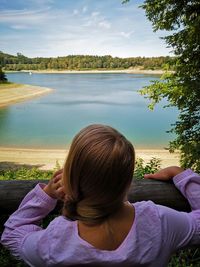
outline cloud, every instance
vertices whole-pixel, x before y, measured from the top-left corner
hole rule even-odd
[[[91,15],[92,17],[96,17],[100,15],[100,12],[94,11],[96,12],[92,12]]]
[[[130,38],[131,36],[134,32],[135,31],[125,32],[123,31],[119,33],[120,36],[121,34],[121,36],[126,38]]]
[[[112,0],[108,1],[98,1],[98,5],[93,3],[88,6],[85,5],[86,1],[83,0],[77,1],[76,6],[72,0],[69,5],[67,1],[63,1],[61,6],[55,1],[42,0],[45,6],[37,8],[36,6],[27,8],[8,10],[9,9],[0,11],[0,50],[13,54],[20,52],[28,56],[59,56],[71,54],[75,54],[108,55],[125,57],[132,56],[145,55],[152,56],[169,54],[163,43],[159,39],[157,34],[153,33],[150,23],[145,21],[144,13],[138,12],[136,15],[136,11],[132,12],[121,10],[118,8],[110,8]],[[39,0],[29,0],[33,3],[37,2],[39,6]],[[151,45],[147,46],[147,40],[151,40]],[[55,6],[50,7],[50,3]]]
[[[111,25],[108,21],[104,20],[102,22],[101,20],[98,24],[98,26],[106,29],[110,29],[111,27]]]
[[[9,10],[1,11],[0,14],[0,24],[1,22],[6,23],[16,23],[16,25],[20,25],[21,23],[25,25],[28,24],[38,24],[47,19],[47,12],[49,9],[48,7],[47,9],[35,10]]]

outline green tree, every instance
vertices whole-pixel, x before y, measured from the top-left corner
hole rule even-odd
[[[104,56],[76,55],[70,55],[62,57],[52,58],[45,58],[39,57],[33,58],[29,58],[25,56],[20,53],[17,53],[17,56],[6,54],[0,51],[0,66],[7,70],[18,70],[16,71],[25,70],[29,70],[52,69],[57,69],[61,70],[66,69],[77,69],[75,70],[84,69],[102,69],[100,68],[109,69],[121,69],[133,67],[140,67],[146,69],[161,69],[164,67],[166,70],[166,63],[169,67],[169,70],[173,69],[174,63],[174,58],[170,57],[158,57],[148,58],[144,57],[128,58],[121,58],[109,56],[110,55]]]
[[[6,76],[1,67],[0,68],[0,83],[4,83],[8,81],[7,80]]]
[[[161,30],[165,30],[170,33],[164,38],[168,46],[171,47],[176,57],[176,64],[174,67],[175,73],[167,73],[162,77],[161,81],[154,81],[151,85],[146,87],[142,90],[142,94],[146,95],[152,102],[150,106],[152,107],[163,98],[167,98],[169,102],[169,106],[176,106],[179,111],[179,116],[177,121],[172,126],[171,132],[175,132],[176,136],[174,141],[170,142],[169,146],[169,150],[173,152],[175,149],[179,149],[181,153],[181,165],[186,168],[190,167],[197,171],[200,171],[200,29],[200,0],[160,0],[154,1],[150,0],[146,0],[141,7],[145,10],[147,18],[152,22],[154,31]]]

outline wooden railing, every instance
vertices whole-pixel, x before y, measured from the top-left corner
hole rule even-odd
[[[180,211],[190,211],[190,207],[188,202],[182,195],[175,187],[172,182],[163,182],[156,180],[140,180],[134,179],[129,191],[128,198],[130,202],[144,201],[150,200],[158,204],[167,206]],[[43,183],[47,183],[49,181],[45,180],[2,180],[0,183],[0,214],[9,214],[16,210],[24,196],[39,182]],[[63,203],[59,202],[54,212],[59,212],[62,204]]]

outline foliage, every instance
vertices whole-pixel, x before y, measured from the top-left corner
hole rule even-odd
[[[161,165],[161,160],[153,157],[151,160],[144,165],[144,160],[141,158],[137,158],[136,161],[135,169],[134,173],[134,177],[136,177],[136,179],[140,179],[143,178],[144,174],[150,173],[154,173],[160,169]]]
[[[105,69],[124,69],[133,68],[156,69],[163,69],[167,66],[172,70],[176,60],[174,57],[155,57],[147,58],[143,57],[121,58],[109,56],[100,56],[78,55],[72,55],[54,58],[30,58],[26,57],[19,53],[15,56],[7,54],[0,52],[0,64],[7,70],[13,70],[17,71],[24,70],[44,70],[48,69],[63,70],[76,70]]]
[[[53,171],[43,171],[36,168],[27,168],[23,167],[16,170],[1,170],[0,173],[0,180],[38,180],[49,179],[52,177]]]
[[[6,76],[1,67],[0,68],[0,83],[6,83],[7,81],[7,80]]]
[[[61,167],[58,161],[56,161],[56,164],[54,170],[49,170],[43,171],[45,170],[39,170],[39,169],[35,167],[31,168],[24,167],[20,167],[16,169],[2,170],[0,170],[0,180],[46,180],[51,178],[53,174],[53,172],[60,169]],[[142,178],[145,173],[153,173],[160,169],[161,164],[161,160],[157,158],[153,158],[151,159],[145,164],[143,159],[139,158],[137,158],[135,167],[134,176],[138,178]]]
[[[1,267],[25,267],[29,266],[23,263],[23,262],[18,260],[12,256],[8,250],[6,249],[0,244],[0,259]]]
[[[182,250],[181,250],[175,253],[171,259],[170,263],[169,263],[168,267],[200,267],[200,249],[198,248],[190,248]]]
[[[172,126],[171,132],[175,132],[176,136],[174,141],[170,142],[169,149],[172,153],[175,149],[179,149],[181,154],[181,165],[185,168],[191,168],[199,172],[200,170],[200,30],[200,2],[196,0],[191,1],[187,0],[182,0],[178,1],[174,0],[160,0],[156,1],[146,0],[141,7],[146,11],[147,18],[152,22],[154,31],[161,30],[171,31],[171,34],[165,37],[164,38],[168,46],[172,48],[177,60],[174,68],[175,72],[170,74],[166,74],[161,81],[154,81],[152,85],[145,87],[141,93],[147,95],[152,101],[151,108],[163,98],[167,98],[169,102],[169,105],[178,107],[179,113],[179,118]]]

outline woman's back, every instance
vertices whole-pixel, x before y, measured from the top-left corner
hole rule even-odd
[[[80,221],[78,223],[78,232],[80,237],[92,245],[96,248],[102,250],[107,250],[112,251],[117,249],[125,239],[133,225],[134,221],[134,207],[128,202],[124,202],[124,204],[122,208],[115,214],[110,218],[101,224],[99,225],[89,226],[85,224]]]

